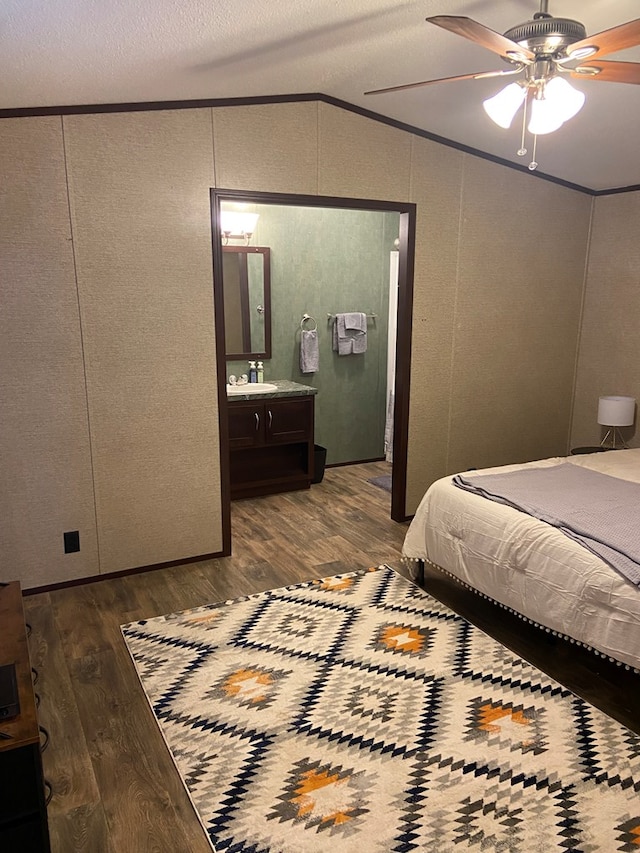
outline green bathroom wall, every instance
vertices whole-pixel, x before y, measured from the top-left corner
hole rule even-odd
[[[327,448],[327,463],[344,463],[384,457],[390,253],[398,236],[400,214],[376,211],[289,206],[256,205],[251,207],[261,215],[251,244],[270,247],[271,253],[272,357],[264,366],[264,379],[289,379],[318,388],[315,402],[315,442]],[[332,324],[327,315],[358,310],[376,317],[368,320],[367,353],[340,356],[332,351]],[[300,324],[304,312],[317,320],[319,343],[319,371],[313,374],[302,374],[299,364]],[[241,374],[248,371],[248,362],[227,362],[227,373]]]

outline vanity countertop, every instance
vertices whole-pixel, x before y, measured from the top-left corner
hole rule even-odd
[[[309,386],[289,380],[273,380],[269,379],[268,382],[277,387],[277,391],[253,392],[245,393],[237,392],[232,395],[228,393],[227,398],[229,402],[238,401],[250,401],[256,399],[264,399],[281,398],[314,395],[318,393],[318,389],[313,387]]]

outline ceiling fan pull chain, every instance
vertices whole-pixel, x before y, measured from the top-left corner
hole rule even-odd
[[[536,169],[538,165],[535,158],[536,158],[537,139],[537,135],[533,135],[533,143],[532,160],[527,168],[532,171]]]
[[[524,102],[523,109],[522,133],[521,136],[521,145],[517,153],[518,156],[522,156],[526,155],[527,151],[525,144],[526,125],[527,115],[527,107],[529,98],[527,97]]]

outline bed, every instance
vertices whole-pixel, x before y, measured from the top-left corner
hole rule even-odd
[[[409,527],[403,546],[403,555],[415,578],[427,562],[479,593],[505,607],[524,619],[636,671],[640,670],[640,587],[583,545],[555,527],[509,505],[504,505],[454,485],[452,476],[437,481],[427,490]],[[640,484],[640,448],[556,458],[465,473],[467,477],[549,468],[563,464],[577,466],[634,484]],[[623,488],[636,492],[636,487],[623,484]],[[640,516],[638,512],[636,532],[640,527]]]

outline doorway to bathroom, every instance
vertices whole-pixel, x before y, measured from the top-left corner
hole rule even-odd
[[[221,274],[223,254],[236,244],[269,251],[271,355],[263,362],[264,380],[287,379],[316,387],[316,442],[326,447],[328,466],[384,459],[393,462],[391,517],[398,521],[406,520],[405,508],[407,435],[415,206],[405,203],[213,189],[211,193],[218,358],[221,412],[226,412],[225,377],[247,372],[249,356],[225,351],[224,313],[225,309]],[[342,358],[335,349],[336,316],[347,313],[360,314],[366,318],[366,351]],[[302,330],[318,329],[319,363],[309,373],[303,371],[300,351]],[[265,304],[259,295],[247,322],[265,323]],[[224,428],[221,437],[223,475],[225,462]]]

